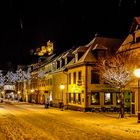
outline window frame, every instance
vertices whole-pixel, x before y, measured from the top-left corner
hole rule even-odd
[[[100,84],[100,78],[99,74],[97,74],[95,70],[91,70],[91,84]]]
[[[104,104],[107,105],[112,105],[113,103],[113,93],[111,92],[104,92]],[[110,100],[112,101],[108,102],[105,102],[105,97],[106,99],[105,94],[109,94],[108,93],[110,94]]]
[[[91,105],[100,105],[100,92],[91,92]],[[94,95],[97,94],[98,96],[98,102],[94,103],[92,101],[93,94]]]

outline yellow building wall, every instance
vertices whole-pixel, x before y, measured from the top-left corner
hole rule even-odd
[[[86,73],[85,75],[86,71],[86,67],[84,66],[78,66],[80,67],[75,67],[68,70],[68,73],[71,73],[71,84],[68,85],[68,93],[81,93],[81,104],[77,104],[69,103],[69,105],[74,106],[85,108],[86,106],[86,96],[85,89],[86,85],[85,81],[86,83],[85,79],[86,81],[85,77]],[[82,84],[80,85],[78,85],[78,72],[81,71],[82,75]],[[76,72],[76,84],[73,84],[73,79],[74,81],[73,77],[73,73]]]
[[[63,102],[65,106],[66,104],[67,90],[67,74],[65,74],[61,71],[62,72],[53,73],[52,76],[52,80],[53,84],[52,87],[52,91],[53,103],[55,104],[59,104],[59,103],[62,99],[62,90],[60,89],[60,85],[63,84],[64,85],[63,94]]]

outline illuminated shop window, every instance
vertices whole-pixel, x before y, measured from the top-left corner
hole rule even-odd
[[[68,100],[71,104],[71,93],[69,93],[69,100]]]
[[[116,93],[116,103],[117,105],[120,104],[121,100],[120,93]]]
[[[104,100],[105,104],[112,104],[112,93],[104,93],[105,97]]]
[[[81,104],[81,93],[77,93],[79,94],[76,94],[76,104]]]
[[[91,95],[91,104],[93,105],[100,104],[100,96],[99,92],[92,92]]]
[[[73,103],[76,103],[76,95],[77,94],[73,93]]]

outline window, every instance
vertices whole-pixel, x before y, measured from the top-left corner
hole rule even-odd
[[[76,72],[74,72],[73,75],[73,84],[76,84]]]
[[[69,93],[69,100],[67,101],[71,102],[71,93]]]
[[[67,64],[71,61],[73,57],[67,57]]]
[[[132,92],[132,101],[134,104],[135,100],[135,94],[136,93]]]
[[[106,55],[106,51],[104,50],[99,50],[98,53],[98,58],[103,57],[107,56]]]
[[[82,85],[82,72],[80,70],[78,73],[78,78],[77,85],[80,86]]]
[[[95,105],[100,104],[100,96],[99,92],[92,92],[91,95],[91,105]]]
[[[84,52],[78,52],[78,61],[84,54]]]
[[[61,66],[62,68],[65,64],[65,59],[62,59],[61,62]]]
[[[105,97],[104,98],[104,103],[107,104],[112,104],[112,93],[104,93]]]
[[[77,104],[81,104],[81,93],[77,93],[79,94],[76,94],[76,102]]]
[[[82,78],[82,72],[80,70],[78,73],[78,80],[81,80]]]
[[[99,75],[95,72],[97,71],[91,70],[91,84],[99,84]]]
[[[69,73],[69,84],[71,84],[71,73]]]
[[[60,67],[60,61],[57,61],[57,69],[61,68]]]
[[[69,93],[69,101],[68,99],[69,103],[74,103],[75,105],[76,101],[76,93]]]
[[[92,52],[96,59],[98,59],[102,57],[105,57],[106,55],[106,50],[101,50],[97,49]]]
[[[117,105],[120,104],[121,100],[120,93],[116,93],[116,103]]]
[[[140,42],[140,37],[137,37],[136,39],[136,43]]]
[[[76,103],[76,93],[73,93],[73,103]]]

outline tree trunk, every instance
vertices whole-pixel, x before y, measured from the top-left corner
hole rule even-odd
[[[124,105],[124,92],[122,92],[122,89],[120,94],[121,96],[120,108],[120,112],[121,118],[124,118],[125,112],[124,108],[125,110]]]

